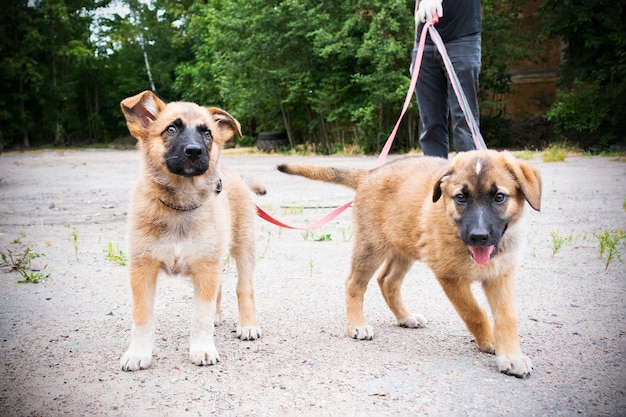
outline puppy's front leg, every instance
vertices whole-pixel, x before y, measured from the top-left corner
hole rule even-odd
[[[238,281],[236,290],[238,301],[239,318],[237,328],[237,337],[243,340],[254,340],[262,337],[262,329],[259,325],[256,315],[255,301],[253,283],[253,274],[255,258],[253,239],[247,248],[242,244],[242,248],[235,248],[230,252],[236,260],[237,265]]]
[[[519,378],[524,378],[530,375],[532,370],[532,363],[530,359],[522,354],[517,329],[517,318],[514,301],[513,280],[512,273],[499,277],[494,280],[487,280],[483,282],[483,288],[487,297],[494,319],[494,330],[496,359],[499,371],[506,374],[515,376]]]
[[[448,279],[438,277],[439,282],[461,318],[465,323],[468,329],[474,336],[480,350],[484,352],[492,354],[495,352],[493,332],[487,315],[483,309],[477,303],[471,291],[470,282],[457,279]]]
[[[154,344],[154,332],[155,326],[153,313],[156,285],[160,264],[157,260],[151,259],[130,261],[130,279],[133,302],[133,323],[130,346],[120,360],[121,368],[125,371],[133,371],[148,368],[151,363]]]
[[[189,355],[191,362],[199,366],[216,364],[220,360],[219,355],[214,342],[214,324],[216,312],[218,294],[220,287],[220,273],[221,267],[219,262],[215,261],[197,262],[192,265],[190,271],[194,286],[194,295],[195,309],[191,325]]]

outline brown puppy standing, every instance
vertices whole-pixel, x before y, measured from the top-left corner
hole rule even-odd
[[[255,254],[254,222],[256,214],[249,187],[235,174],[218,168],[218,159],[224,143],[235,135],[241,136],[239,123],[229,113],[217,108],[204,108],[192,103],[177,102],[166,104],[149,90],[121,101],[121,105],[130,133],[137,139],[142,158],[142,172],[133,192],[129,213],[130,280],[133,300],[133,325],[130,347],[120,360],[123,371],[146,369],[151,364],[155,329],[153,310],[158,272],[191,276],[194,287],[194,314],[191,322],[189,355],[191,362],[197,365],[215,364],[220,359],[213,338],[214,326],[221,321],[220,301],[221,297],[220,273],[224,256],[228,250],[236,261],[238,276],[237,290],[239,313],[237,336],[243,340],[253,340],[263,335],[256,318],[253,285]],[[256,189],[256,193],[263,194],[264,189]]]
[[[363,299],[370,277],[380,266],[384,265],[377,280],[385,300],[401,327],[423,327],[426,323],[424,317],[411,315],[403,303],[400,289],[405,275],[415,260],[422,260],[432,269],[448,297],[474,337],[481,351],[496,354],[498,368],[501,372],[519,377],[530,376],[532,365],[531,360],[522,354],[517,333],[517,320],[514,302],[514,278],[520,241],[523,237],[518,224],[526,201],[536,210],[540,210],[541,180],[537,169],[516,159],[507,152],[473,151],[459,154],[453,161],[430,157],[408,157],[387,164],[375,170],[335,168],[293,164],[282,165],[277,168],[286,173],[347,186],[356,190],[353,217],[355,232],[351,271],[346,281],[347,335],[357,339],[373,339],[373,330],[363,316]],[[494,316],[493,329],[485,312],[479,307],[470,289],[470,283],[481,282]]]

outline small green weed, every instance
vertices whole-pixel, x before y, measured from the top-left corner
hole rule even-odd
[[[6,255],[4,252],[0,252],[1,257],[4,265],[8,266],[10,270],[14,270],[18,272],[22,278],[18,283],[38,283],[43,281],[49,277],[49,274],[44,273],[44,271],[47,267],[47,263],[42,269],[34,269],[32,266],[32,259],[45,256],[43,253],[32,252],[30,248],[25,248],[23,253],[19,254],[14,254],[12,251],[8,250]]]
[[[304,206],[302,205],[298,205],[300,206],[286,206],[282,207],[283,209],[283,215],[290,214],[303,214],[304,210]]]
[[[261,254],[260,258],[264,258],[265,257],[270,245],[270,241],[273,235],[272,231],[267,231],[267,238],[265,247],[262,254]]]
[[[20,244],[21,243],[21,239],[25,237],[26,236],[25,232],[21,231],[18,233],[18,237],[13,240],[12,243],[16,244]]]
[[[73,246],[77,262],[79,260],[78,255],[78,232],[75,228],[73,229],[72,230],[72,236]]]
[[[309,230],[306,230],[301,233],[301,235],[305,241],[311,239],[318,242],[323,241],[332,241],[332,235],[328,233],[326,234],[321,234],[317,235],[313,232]]]
[[[527,150],[522,150],[524,151],[519,151],[514,153],[514,155],[517,159],[526,160],[526,161],[531,160],[534,158],[534,154],[533,151]]]
[[[120,250],[116,244],[114,247],[112,242],[108,242],[108,248],[104,252],[106,253],[106,257],[109,262],[122,266],[126,265],[128,260],[126,255],[121,249]]]
[[[332,241],[332,237],[331,234],[321,234],[314,237],[314,240],[319,242],[322,241]]]
[[[573,238],[572,236],[564,237],[559,235],[557,231],[552,231],[550,234],[552,241],[553,246],[552,247],[552,255],[553,257],[557,254],[564,244],[572,242]]]
[[[79,261],[78,252],[79,248],[78,239],[78,232],[76,228],[72,228],[71,232],[72,238],[73,247],[77,263]],[[72,227],[71,224],[67,223],[66,222],[65,227],[70,228]]]
[[[560,145],[555,144],[544,150],[542,158],[544,162],[563,162],[567,155],[567,149]]]
[[[340,230],[344,241],[348,241],[351,240],[353,235],[350,226],[346,227],[340,227]]]
[[[605,270],[608,269],[609,265],[614,258],[616,258],[623,263],[619,249],[619,242],[626,239],[626,232],[622,230],[611,232],[607,231],[595,235],[599,241],[600,247],[600,258],[606,258]]]

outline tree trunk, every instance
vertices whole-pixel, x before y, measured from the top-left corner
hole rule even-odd
[[[54,146],[58,146],[62,145],[62,139],[61,135],[62,131],[62,128],[59,117],[60,110],[59,109],[59,103],[57,102],[54,111],[56,115],[55,118],[54,141]],[[58,100],[57,87],[57,76],[56,59],[52,59],[52,73],[53,93],[53,97],[56,102]]]
[[[290,146],[293,150],[294,146],[294,142],[289,119],[288,115],[285,110],[282,101],[281,101],[280,105],[281,113],[283,118],[283,122],[286,130]]]
[[[382,103],[379,107],[379,120],[378,131],[376,141],[376,147],[379,152],[381,149],[380,135],[382,134],[383,120],[383,108]]]
[[[20,107],[21,118],[22,134],[23,139],[22,143],[24,148],[30,148],[28,129],[28,124],[26,120],[27,117],[25,107],[24,101],[23,96],[24,98],[23,89],[23,78],[19,77]]]
[[[95,122],[94,115],[90,98],[88,85],[85,85],[84,91],[85,93],[85,105],[87,113],[88,132],[89,142],[91,143],[95,141]]]
[[[151,86],[151,90],[156,94],[156,90],[151,71],[147,52],[145,48],[145,43],[143,35],[140,35],[140,44],[144,59],[146,70],[149,80]]]
[[[408,112],[407,116],[408,138],[408,149],[412,150],[415,146],[415,141],[416,123],[416,119],[411,112]]]
[[[324,117],[320,117],[323,136],[323,143],[326,153],[326,154],[330,154],[331,152],[328,135],[326,122]]]

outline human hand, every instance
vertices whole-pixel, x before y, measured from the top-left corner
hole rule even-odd
[[[418,9],[415,16],[415,20],[423,23],[432,19],[436,12],[439,18],[443,16],[442,0],[421,0],[419,3]]]

